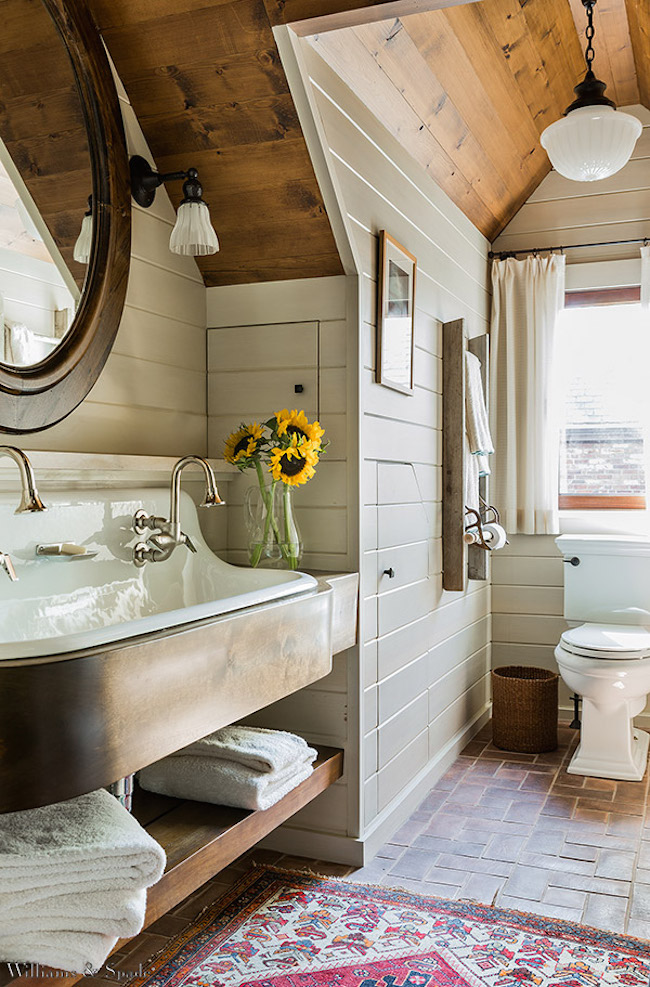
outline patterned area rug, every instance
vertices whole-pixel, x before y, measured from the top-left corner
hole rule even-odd
[[[490,908],[471,903],[429,898],[383,887],[366,886],[266,867],[254,869],[156,958],[144,976],[130,981],[131,987],[338,987],[601,987],[650,987],[650,943],[557,920]]]

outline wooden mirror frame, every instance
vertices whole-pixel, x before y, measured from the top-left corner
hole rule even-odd
[[[125,299],[130,264],[131,214],[128,157],[119,101],[109,63],[99,32],[83,0],[41,0],[51,17],[71,60],[85,119],[92,175],[94,230],[90,262],[79,307],[69,331],[58,346],[43,361],[28,367],[14,367],[0,363],[0,431],[19,433],[39,431],[52,426],[68,415],[81,403],[96,381],[108,357],[118,330]]]

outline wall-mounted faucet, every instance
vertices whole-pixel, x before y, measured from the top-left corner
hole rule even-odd
[[[33,469],[27,456],[18,447],[6,446],[0,446],[0,456],[6,456],[12,459],[17,465],[20,471],[22,492],[20,504],[14,513],[18,514],[29,512],[39,512],[47,510],[40,498],[36,487]]]
[[[144,510],[138,510],[133,517],[133,530],[142,536],[148,529],[154,532],[147,541],[137,543],[133,551],[133,560],[136,566],[141,567],[147,562],[162,562],[169,558],[177,546],[184,545],[192,552],[196,550],[189,536],[181,530],[180,519],[181,474],[187,466],[194,465],[201,467],[205,475],[206,487],[204,501],[198,506],[207,508],[224,504],[218,492],[215,475],[209,463],[200,456],[188,456],[179,460],[172,469],[170,495],[170,519],[148,515]]]
[[[0,456],[6,456],[14,461],[19,469],[21,480],[21,499],[18,507],[14,513],[18,514],[32,512],[41,512],[47,509],[41,500],[37,490],[32,466],[26,455],[18,447],[6,446],[0,446]],[[0,552],[0,568],[4,569],[11,581],[17,581],[18,578],[10,556],[5,553]]]

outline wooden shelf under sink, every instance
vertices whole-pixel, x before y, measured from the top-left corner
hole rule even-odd
[[[163,846],[167,855],[167,865],[162,879],[148,891],[145,929],[319,795],[342,776],[343,768],[343,750],[318,746],[318,755],[312,774],[271,808],[263,811],[251,811],[192,801],[182,801],[135,789],[133,813],[147,831]],[[84,979],[81,975],[57,976],[45,968],[41,977],[11,978],[6,972],[0,975],[0,986],[51,987],[54,981],[58,987],[68,987]],[[127,940],[120,940],[114,950],[121,949]]]

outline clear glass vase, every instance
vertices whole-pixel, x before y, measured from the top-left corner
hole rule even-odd
[[[246,520],[249,537],[248,553],[250,565],[254,567],[263,567],[297,569],[302,555],[302,540],[295,516],[292,488],[280,482],[274,482],[262,488],[258,485],[249,488],[245,497]]]

